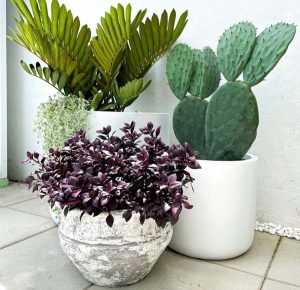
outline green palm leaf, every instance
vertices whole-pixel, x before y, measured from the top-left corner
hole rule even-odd
[[[91,38],[91,30],[85,25],[80,28],[80,22],[78,16],[74,19],[71,11],[66,9],[65,5],[60,6],[57,0],[53,0],[51,4],[51,18],[49,15],[48,8],[45,0],[30,0],[30,7],[25,4],[24,0],[10,0],[19,13],[20,19],[15,19],[16,25],[16,30],[11,31],[13,36],[8,38],[24,47],[37,56],[46,63],[51,71],[56,71],[61,75],[67,75],[67,82],[60,82],[58,89],[65,92],[74,93],[88,87],[88,84],[92,82],[94,66],[90,60],[89,49],[89,42]]]
[[[144,85],[143,79],[138,79],[127,83],[127,84],[119,88],[116,82],[113,90],[118,108],[122,110],[126,107],[132,104],[145,89],[150,85],[151,81],[149,81]]]
[[[101,18],[101,23],[98,24],[97,29],[97,37],[94,37],[91,42],[91,48],[93,55],[93,60],[101,75],[100,83],[100,87],[103,92],[108,93],[111,89],[111,87],[119,71],[124,55],[127,44],[132,34],[138,27],[145,16],[146,10],[139,10],[135,17],[131,22],[131,6],[129,3],[125,8],[119,3],[116,9],[113,5],[110,10],[110,13],[106,12],[104,17]]]
[[[69,89],[68,84],[69,76],[64,72],[62,73],[57,70],[52,70],[51,68],[47,67],[42,67],[40,63],[38,61],[35,65],[31,64],[29,65],[23,61],[21,61],[21,65],[26,72],[31,75],[41,79],[46,82],[52,86],[56,89],[60,91],[65,95],[69,95],[70,93],[70,87]]]
[[[132,80],[142,78],[147,73],[150,68],[170,47],[178,38],[186,25],[187,21],[188,11],[184,12],[180,17],[176,25],[175,26],[176,16],[176,11],[173,9],[168,17],[167,11],[163,11],[160,20],[156,14],[153,14],[152,18],[147,18],[145,22],[140,24],[139,29],[134,31],[128,45],[125,53],[124,60],[120,73],[120,80],[122,84]]]

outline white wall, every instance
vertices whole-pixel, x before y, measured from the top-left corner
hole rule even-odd
[[[266,80],[253,89],[257,97],[260,110],[260,125],[257,139],[251,151],[259,157],[260,161],[258,211],[257,213],[260,220],[293,226],[300,226],[300,152],[299,148],[300,140],[300,67],[300,30],[287,53],[272,73],[268,76]],[[174,7],[180,12],[189,9],[189,22],[180,40],[198,48],[208,45],[215,49],[217,45],[217,41],[224,29],[235,23],[244,20],[252,21],[258,28],[258,32],[270,24],[282,21],[300,24],[300,4],[298,0],[246,0],[242,1],[236,0],[219,1],[215,0],[206,0],[174,1],[170,0],[158,1],[137,0],[131,2],[135,8],[147,7],[149,12],[161,12],[164,8],[170,10]],[[28,76],[20,69],[19,62],[20,58],[30,61],[34,58],[13,44],[9,44],[8,60],[9,70],[9,169],[11,177],[19,159],[24,158],[24,154],[20,152],[20,148],[28,148],[32,137],[31,132],[33,117],[37,104],[41,101],[45,100],[51,91],[45,84]],[[131,108],[143,111],[172,112],[177,102],[168,87],[165,72],[165,57],[149,72],[148,77],[153,79],[152,85]],[[72,9],[73,14],[80,16],[82,23],[88,23],[93,30],[100,17],[109,6],[120,2],[125,4],[129,1],[102,1],[96,0],[78,1],[64,0],[68,7]],[[13,11],[9,7],[8,18]]]
[[[7,178],[7,104],[6,83],[6,25],[6,21],[5,17],[6,5],[5,1],[1,1],[0,4],[0,179],[4,179]]]

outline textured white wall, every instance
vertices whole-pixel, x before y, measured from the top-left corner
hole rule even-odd
[[[260,112],[260,125],[257,139],[250,151],[260,158],[259,179],[258,218],[264,221],[300,227],[300,148],[300,51],[299,47],[300,39],[300,30],[296,37],[285,56],[265,81],[253,89],[257,96]],[[225,1],[209,0],[171,1],[173,0],[157,1],[136,0],[131,2],[135,9],[147,6],[149,14],[153,12],[160,12],[164,9],[171,10],[174,6],[179,13],[189,9],[189,22],[180,40],[198,48],[208,45],[215,49],[217,45],[218,38],[227,27],[242,20],[253,21],[259,32],[270,24],[282,21],[300,24],[300,4],[298,0],[262,0],[229,0]],[[53,91],[44,84],[26,75],[19,67],[19,59],[23,58],[28,61],[35,59],[14,44],[8,44],[9,81],[9,172],[12,173],[17,161],[25,157],[20,149],[29,147],[32,136],[31,132],[34,113],[39,102],[44,100]],[[151,71],[146,78],[152,78],[153,82],[151,86],[131,108],[142,111],[172,112],[177,102],[168,87],[165,72],[165,57]],[[125,4],[129,1],[108,1],[90,0],[84,1],[64,0],[68,7],[72,9],[74,15],[79,15],[82,22],[90,25],[93,30],[97,22],[110,5],[120,2]],[[13,9],[9,8],[7,13],[9,24]]]

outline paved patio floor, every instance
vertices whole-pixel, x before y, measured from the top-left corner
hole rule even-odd
[[[92,285],[84,279],[65,255],[58,244],[57,229],[50,218],[47,204],[28,191],[26,185],[19,183],[12,183],[8,187],[0,189],[0,290],[83,290],[87,289],[94,290],[109,289]],[[167,249],[159,260],[150,274],[141,282],[132,286],[123,287],[120,289],[153,290],[192,290],[196,289],[207,290],[234,290],[238,289],[245,290],[251,289],[276,290],[300,290],[300,242],[263,233],[256,233],[253,246],[247,253],[235,259],[224,261],[206,261],[185,257]]]

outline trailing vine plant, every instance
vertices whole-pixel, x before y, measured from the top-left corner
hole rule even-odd
[[[37,132],[39,142],[43,144],[43,148],[44,152],[48,152],[49,148],[59,148],[63,146],[68,137],[73,135],[77,130],[82,129],[87,130],[88,128],[89,102],[84,99],[72,96],[65,96],[58,94],[53,97],[49,97],[48,101],[40,104],[37,111],[35,122],[34,131]]]

